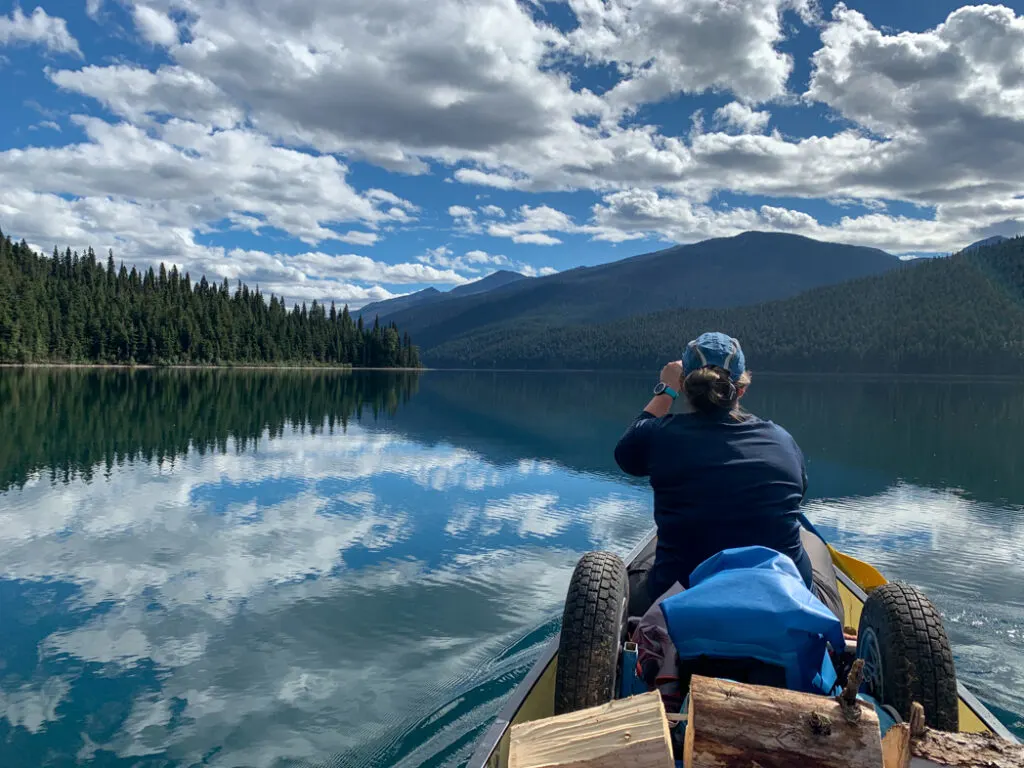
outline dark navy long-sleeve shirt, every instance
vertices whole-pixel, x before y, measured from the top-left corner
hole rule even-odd
[[[625,432],[615,448],[615,459],[622,470],[634,476],[648,477],[654,493],[654,514],[658,536],[656,559],[648,578],[648,590],[653,600],[678,581],[687,588],[690,572],[705,559],[725,548],[757,545],[766,546],[791,557],[810,587],[812,568],[800,541],[799,509],[806,492],[807,479],[803,454],[792,436],[780,426],[751,415],[739,422],[724,414],[683,413],[658,418],[644,411]]]

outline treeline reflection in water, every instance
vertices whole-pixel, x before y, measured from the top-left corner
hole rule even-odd
[[[262,440],[280,438],[289,426],[312,433],[344,431],[351,421],[393,414],[417,392],[419,375],[409,372],[282,369],[278,370],[231,369],[48,369],[0,369],[0,424],[4,424],[4,440],[0,442],[0,489],[19,485],[35,473],[47,472],[53,480],[90,479],[93,473],[129,461],[172,461],[194,450],[201,455],[210,452],[244,451]]]
[[[5,370],[0,377],[0,423],[4,424],[5,440],[0,443],[0,488],[18,485],[35,472],[48,472],[53,479],[88,478],[97,469],[130,460],[170,461],[191,451],[243,451],[262,440],[279,438],[289,425],[311,433],[344,431],[352,419],[374,428],[398,431],[429,446],[443,441],[476,451],[493,463],[540,459],[558,462],[573,470],[619,474],[610,454],[616,438],[648,399],[650,376],[591,373],[362,372],[287,370],[42,370]],[[900,480],[938,488],[955,488],[978,500],[1020,502],[1024,497],[1024,472],[1020,472],[1019,437],[1024,431],[1024,385],[1015,382],[867,380],[759,377],[745,400],[748,409],[787,427],[796,437],[811,464],[812,495],[844,495],[834,465],[859,469],[858,486],[873,472],[881,488]],[[814,465],[822,467],[817,483]]]

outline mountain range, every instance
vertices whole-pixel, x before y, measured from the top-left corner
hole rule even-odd
[[[751,232],[670,248],[596,266],[576,268],[548,276],[519,280],[504,278],[505,284],[466,295],[454,295],[458,288],[445,294],[414,294],[401,306],[388,303],[386,319],[409,333],[421,350],[430,350],[466,334],[528,325],[561,326],[605,322],[668,309],[737,307],[792,297],[811,289],[898,269],[903,263],[897,257],[878,249],[823,242],[800,236],[776,233]],[[364,321],[369,316],[364,306]]]
[[[1024,236],[966,249],[952,256],[910,261],[872,275],[809,290],[788,298],[745,305],[685,306],[593,322],[564,323],[558,316],[512,319],[474,327],[423,350],[426,365],[435,367],[657,370],[665,361],[679,359],[686,341],[706,330],[723,330],[741,339],[752,369],[815,373],[888,373],[962,375],[1024,374]],[[737,272],[732,282],[744,284],[744,275]]]

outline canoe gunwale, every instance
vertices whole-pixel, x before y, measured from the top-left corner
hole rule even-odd
[[[560,632],[554,635],[543,648],[537,660],[531,667],[526,676],[514,690],[492,723],[477,742],[474,750],[467,763],[467,768],[483,768],[492,754],[498,747],[502,738],[510,726],[513,719],[532,690],[557,654],[560,636]]]
[[[523,703],[557,654],[560,636],[559,630],[542,649],[537,659],[526,676],[513,691],[490,726],[478,741],[472,754],[467,763],[467,768],[483,768],[501,740]],[[628,568],[644,551],[656,537],[656,528],[652,528],[648,533],[623,559]]]
[[[476,746],[465,768],[484,768],[528,696],[557,654],[560,632],[554,635],[543,648],[526,676],[513,691],[484,735],[476,741]],[[957,685],[959,696],[964,703],[994,734],[1013,743],[1021,743],[959,679]],[[627,568],[640,556],[656,537],[656,528],[652,527],[651,531],[623,558]],[[867,599],[867,594],[860,586],[836,567],[836,575],[841,583],[863,602]]]

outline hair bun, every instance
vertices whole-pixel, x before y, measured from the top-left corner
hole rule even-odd
[[[688,400],[695,409],[701,412],[710,413],[733,410],[738,402],[738,390],[728,371],[716,366],[707,366],[692,371],[684,379],[683,388]]]

